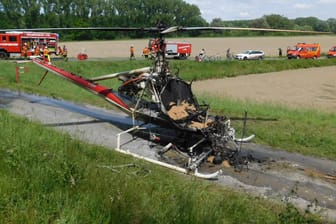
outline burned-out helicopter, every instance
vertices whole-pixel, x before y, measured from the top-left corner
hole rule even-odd
[[[191,84],[181,79],[178,73],[174,73],[169,66],[169,62],[165,57],[165,52],[166,44],[164,36],[170,32],[194,30],[211,30],[240,29],[242,28],[222,27],[166,27],[160,25],[156,27],[147,29],[125,28],[64,28],[82,30],[86,29],[103,30],[115,30],[128,31],[140,30],[148,32],[156,33],[155,44],[155,57],[152,66],[123,72],[119,72],[88,79],[63,70],[55,66],[40,58],[33,59],[34,63],[47,70],[41,81],[49,71],[69,81],[102,97],[119,108],[124,112],[136,119],[146,122],[169,128],[174,130],[176,134],[175,141],[163,148],[163,150],[159,153],[164,154],[166,150],[173,148],[181,152],[188,157],[188,161],[185,165],[186,169],[192,171],[196,170],[205,161],[211,156],[213,163],[218,164],[225,160],[231,163],[235,163],[240,150],[240,144],[252,140],[254,135],[237,139],[234,129],[228,116],[214,116],[209,113],[209,105],[199,103],[192,91]],[[116,91],[97,82],[107,79],[118,79],[122,83]],[[257,29],[250,30],[279,31],[285,32],[289,30]],[[61,28],[49,28],[50,30],[65,30]]]

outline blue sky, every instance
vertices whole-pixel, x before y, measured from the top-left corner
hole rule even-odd
[[[286,17],[292,19],[299,17],[306,17],[313,16],[325,21],[329,18],[336,18],[336,0],[183,0],[190,4],[194,4],[198,6],[202,14],[202,17],[209,22],[211,22],[213,18],[220,18],[223,20],[232,20],[253,19],[262,17],[263,15],[278,14]]]

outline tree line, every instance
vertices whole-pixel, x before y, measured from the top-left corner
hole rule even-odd
[[[250,27],[282,29],[294,29],[336,32],[336,19],[329,19],[325,22],[314,17],[302,18],[291,20],[279,15],[268,15],[258,19],[250,20],[223,21],[219,18],[214,19],[209,24],[201,15],[200,9],[195,5],[187,3],[182,0],[73,0],[0,0],[0,29],[7,29],[30,28],[56,27],[155,27],[159,22],[171,26],[177,25],[182,26],[227,26]],[[135,37],[139,38],[144,37],[148,37],[148,35],[140,32],[134,32],[88,31],[59,32],[63,39],[81,40],[104,39],[111,39]],[[226,35],[238,36],[241,35],[265,35],[259,32],[235,31],[226,32]],[[210,33],[206,33],[198,31],[193,31],[185,35],[195,36],[204,35],[222,35],[222,32]]]
[[[315,17],[301,17],[294,19],[289,19],[286,17],[276,14],[272,14],[270,15],[265,15],[262,17],[257,19],[249,20],[224,21],[219,18],[213,19],[210,25],[213,26],[229,26],[263,28],[280,29],[303,30],[308,31],[312,31],[329,32],[336,33],[336,18],[330,18],[325,21],[319,19]]]
[[[188,4],[181,0],[79,0],[0,0],[0,27],[4,29],[9,28],[66,27],[154,27],[160,21],[169,25],[174,24],[178,24],[182,26],[206,26],[206,22],[201,16],[200,10],[197,6]],[[120,38],[124,36],[130,36],[141,37],[141,33],[100,32],[84,31],[77,31],[70,34],[67,32],[59,32],[66,37],[73,39],[109,39]]]

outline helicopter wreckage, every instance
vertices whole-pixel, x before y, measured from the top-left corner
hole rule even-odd
[[[241,143],[250,141],[255,135],[252,135],[246,138],[236,138],[235,130],[231,125],[230,117],[224,116],[213,116],[209,114],[209,105],[200,105],[192,92],[191,85],[174,74],[169,70],[168,63],[165,59],[163,54],[158,52],[154,67],[149,67],[87,79],[71,73],[50,64],[44,60],[39,58],[32,59],[34,63],[47,70],[41,81],[43,80],[48,71],[60,76],[102,97],[119,108],[124,112],[130,115],[134,119],[155,124],[159,126],[175,130],[175,136],[172,142],[166,142],[162,140],[161,144],[167,144],[157,153],[162,156],[171,149],[176,150],[181,154],[188,158],[188,162],[184,164],[184,168],[178,170],[185,173],[195,172],[194,175],[205,178],[212,178],[218,175],[219,172],[207,175],[198,173],[198,167],[211,156],[214,164],[219,164],[225,161],[234,164],[239,153]],[[116,92],[115,91],[98,83],[98,81],[109,79],[117,78],[123,82]],[[132,132],[140,127],[134,125],[134,127],[124,132]],[[117,150],[122,151],[120,148],[120,134],[118,138]]]
[[[254,135],[240,138],[236,137],[235,129],[231,125],[231,119],[227,116],[211,115],[209,112],[209,105],[205,104],[199,104],[195,96],[192,91],[191,84],[181,79],[178,74],[172,72],[169,67],[169,62],[165,57],[165,51],[166,43],[163,37],[164,34],[176,30],[176,28],[157,28],[159,35],[155,40],[155,56],[153,66],[141,68],[129,71],[115,73],[92,78],[85,78],[66,71],[49,63],[42,58],[34,58],[32,62],[47,70],[41,80],[40,84],[49,71],[87,90],[102,97],[129,115],[135,120],[140,120],[146,123],[155,124],[162,127],[171,129],[175,131],[175,136],[172,140],[167,142],[163,140],[159,143],[163,146],[157,155],[164,156],[168,151],[173,150],[187,158],[187,162],[180,166],[175,167],[171,164],[154,160],[126,151],[120,150],[120,138],[121,134],[131,132],[142,127],[134,125],[131,129],[124,131],[118,135],[118,140],[117,150],[162,165],[172,168],[185,173],[191,173],[199,177],[211,179],[217,176],[220,171],[214,173],[204,174],[198,172],[198,168],[206,161],[210,161],[215,164],[220,164],[225,161],[232,165],[236,165],[242,161],[239,161],[239,154],[241,147],[241,143],[250,142],[254,137]],[[117,79],[122,82],[118,89],[114,90],[97,82],[108,79]],[[244,136],[246,122],[247,118],[245,113],[243,132]]]

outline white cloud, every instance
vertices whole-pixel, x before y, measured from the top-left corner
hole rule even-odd
[[[294,4],[294,8],[301,9],[307,9],[312,8],[312,5],[311,4],[307,4],[297,3],[299,4]]]
[[[239,15],[241,18],[246,18],[250,17],[249,13],[247,12],[240,12]]]

